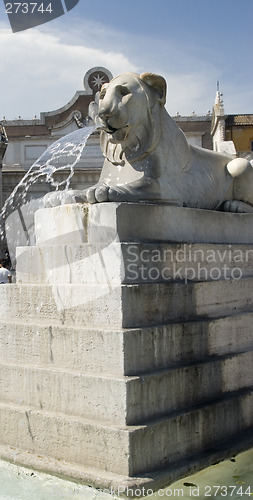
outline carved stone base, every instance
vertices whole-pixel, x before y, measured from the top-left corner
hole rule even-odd
[[[52,209],[47,208],[37,212],[35,217],[37,240],[37,244],[44,245],[56,244],[58,237],[58,243],[68,243],[71,234],[71,244],[77,244],[86,242],[95,243],[109,243],[115,240],[123,242],[149,242],[198,243],[253,244],[253,214],[244,214],[195,209],[165,205],[152,204],[118,203],[107,202],[92,205],[82,204],[59,206]],[[79,230],[79,220],[83,220],[84,232]]]
[[[249,245],[238,245],[237,229],[232,233],[232,219],[246,236],[252,216],[213,213],[173,207],[147,206],[108,203],[94,206],[73,205],[40,210],[36,214],[37,246],[17,248],[17,284],[0,287],[1,312],[0,333],[1,339],[0,362],[0,456],[37,469],[73,478],[99,487],[116,489],[116,493],[130,495],[136,489],[153,490],[251,445],[253,437],[253,378],[251,369],[253,358],[252,320],[253,316],[252,275],[253,248]],[[213,237],[216,217],[228,221],[228,233],[217,230],[223,244],[209,243]],[[168,217],[168,227],[162,226]],[[213,228],[211,238],[207,229]]]

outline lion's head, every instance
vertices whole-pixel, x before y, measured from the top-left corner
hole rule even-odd
[[[165,103],[166,89],[166,83],[163,77],[150,73],[146,73],[139,75],[131,73],[127,73],[113,79],[102,87],[99,96],[98,106],[99,124],[102,130],[101,135],[101,147],[104,155],[112,164],[124,164],[125,159],[132,162],[141,158],[150,152],[155,146],[160,135],[160,112]]]

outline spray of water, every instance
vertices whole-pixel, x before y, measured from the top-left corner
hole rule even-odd
[[[5,203],[0,213],[0,237],[4,239],[6,222],[10,215],[17,210],[20,213],[22,207],[26,204],[29,199],[29,191],[32,185],[39,182],[44,182],[49,183],[57,190],[62,189],[66,190],[69,189],[70,182],[74,172],[75,165],[79,162],[88,138],[94,130],[96,126],[91,126],[82,128],[63,137],[51,145],[30,168],[15,188]],[[66,172],[65,179],[61,181],[57,181],[55,174],[64,173]]]

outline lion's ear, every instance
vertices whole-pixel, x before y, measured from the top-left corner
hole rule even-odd
[[[140,79],[145,82],[145,83],[151,87],[155,88],[158,92],[160,96],[160,101],[161,105],[165,105],[166,99],[166,83],[165,79],[161,76],[153,73],[143,73],[140,75]]]

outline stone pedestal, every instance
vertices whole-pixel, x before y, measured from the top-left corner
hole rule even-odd
[[[17,284],[0,287],[1,310],[0,395],[0,456],[43,470],[67,476],[100,487],[110,487],[130,496],[135,488],[155,489],[171,482],[181,476],[218,460],[250,444],[253,421],[253,338],[252,334],[253,302],[253,258],[252,215],[226,214],[165,206],[105,203],[96,205],[72,205],[40,210],[36,214],[36,246],[17,248]]]

